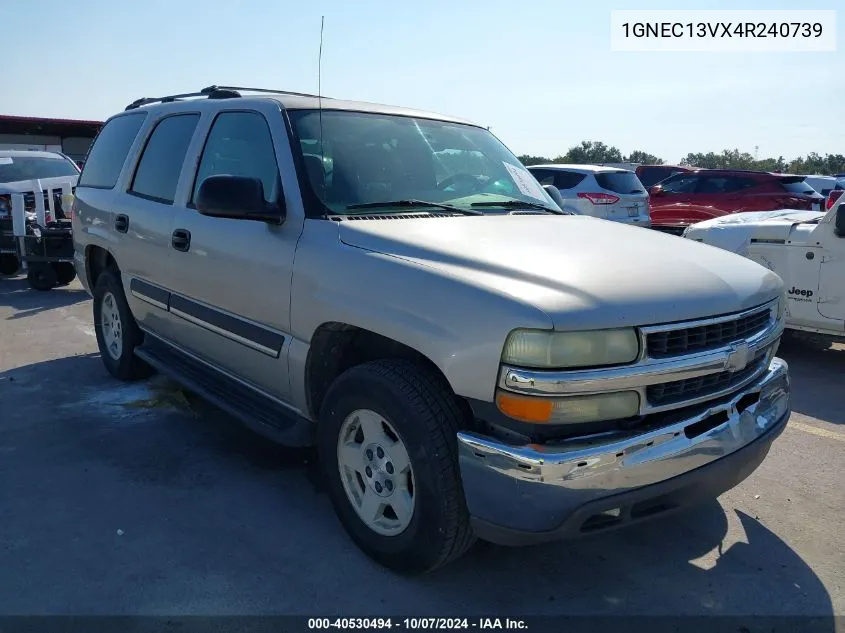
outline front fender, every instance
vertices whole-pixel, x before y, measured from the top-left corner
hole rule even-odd
[[[535,307],[502,292],[419,263],[342,244],[338,239],[335,228],[334,240],[326,240],[325,230],[305,231],[298,247],[291,289],[291,326],[293,337],[308,343],[317,329],[326,322],[344,323],[371,331],[399,342],[421,353],[438,366],[456,393],[462,396],[489,402],[493,400],[501,352],[508,333],[516,327],[552,329],[553,323],[549,316]]]

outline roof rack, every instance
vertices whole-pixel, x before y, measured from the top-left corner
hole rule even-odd
[[[126,106],[125,110],[135,109],[142,106],[157,103],[165,103],[178,101],[186,98],[201,97],[205,97],[211,99],[217,99],[238,98],[242,96],[241,92],[252,92],[272,94],[283,94],[288,95],[318,98],[319,95],[281,90],[228,86],[221,86],[213,85],[202,89],[198,92],[186,93],[171,95],[162,97],[142,98],[136,100]],[[330,97],[321,97],[327,99]]]

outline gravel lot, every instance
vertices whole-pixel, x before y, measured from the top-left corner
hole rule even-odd
[[[141,385],[125,385],[110,379],[100,361],[91,324],[91,302],[78,285],[45,293],[29,290],[24,278],[0,281],[0,614],[409,614],[690,614],[845,615],[845,549],[842,544],[845,504],[845,407],[837,400],[845,380],[845,349],[815,350],[784,343],[781,354],[792,367],[795,414],[763,465],[744,483],[707,506],[632,528],[579,541],[512,550],[481,543],[460,561],[432,575],[412,580],[395,576],[374,565],[350,543],[333,514],[309,451],[281,449],[241,428],[230,419],[159,377]]]

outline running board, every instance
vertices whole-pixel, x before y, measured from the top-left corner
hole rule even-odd
[[[315,424],[238,381],[232,379],[164,343],[148,335],[145,344],[135,349],[135,355],[157,370],[239,420],[252,430],[280,444],[295,447],[310,446],[315,443]]]

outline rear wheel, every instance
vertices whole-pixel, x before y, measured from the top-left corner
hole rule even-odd
[[[56,272],[49,263],[38,262],[28,264],[27,278],[30,286],[34,289],[41,291],[47,291],[53,289],[57,283],[57,279]]]
[[[436,569],[464,553],[474,542],[459,476],[456,434],[460,427],[461,415],[454,396],[440,378],[425,368],[407,361],[381,360],[354,367],[340,376],[330,388],[322,407],[318,435],[319,452],[331,499],[342,524],[355,543],[372,558],[389,568],[408,573],[420,573]]]
[[[63,262],[58,263],[53,263],[52,266],[55,271],[57,279],[57,285],[62,286],[68,285],[70,283],[76,278],[76,271],[73,263]]]
[[[131,381],[147,377],[153,373],[152,368],[134,355],[134,349],[143,342],[143,334],[137,324],[126,301],[118,270],[112,267],[105,270],[97,279],[93,294],[94,321],[96,337],[102,360],[108,371],[115,377],[124,381]]]

